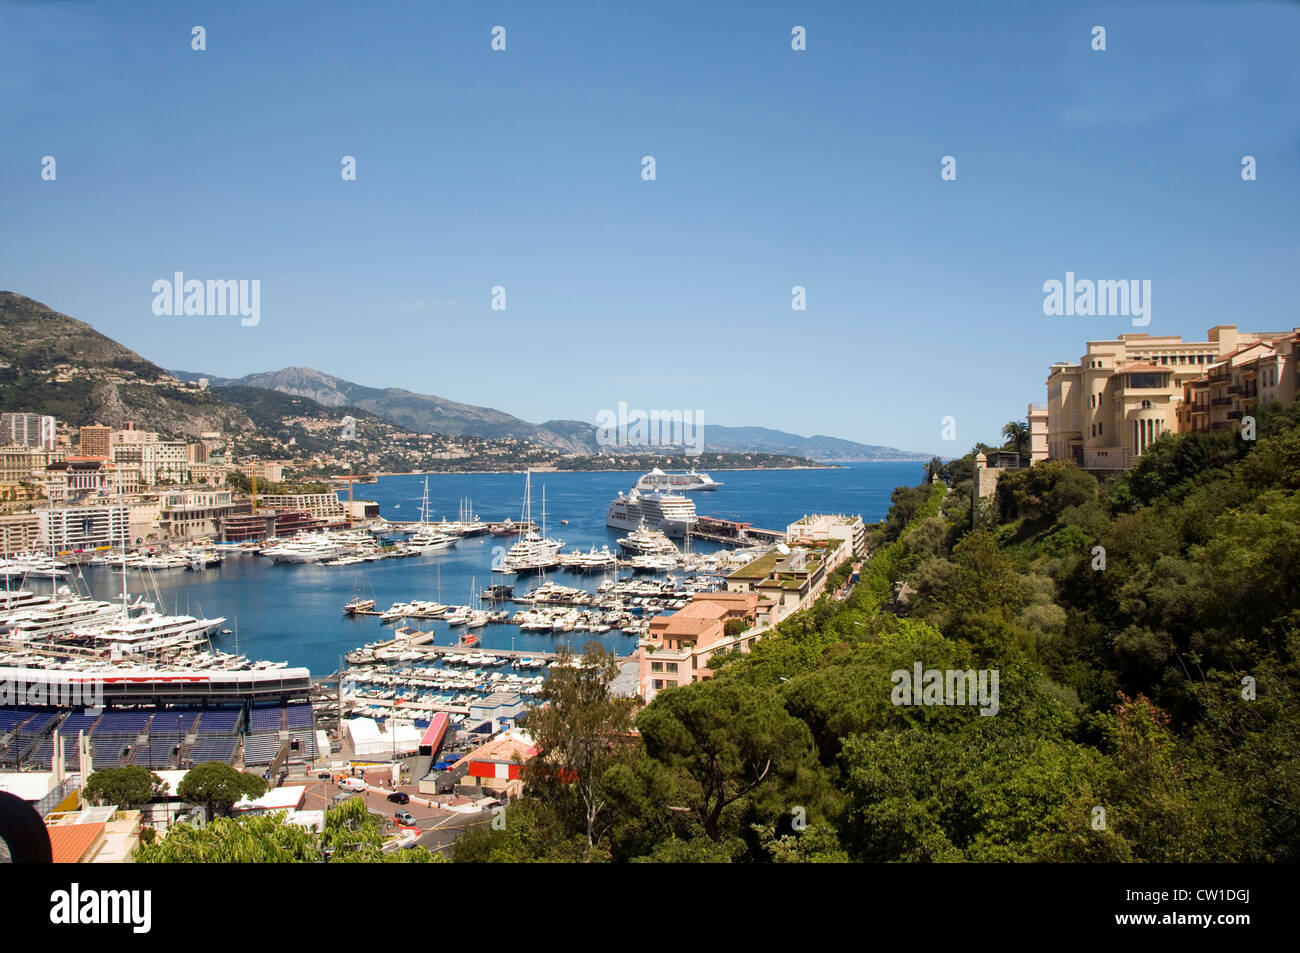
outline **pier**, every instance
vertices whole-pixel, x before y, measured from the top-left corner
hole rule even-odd
[[[758,528],[747,523],[700,515],[690,531],[690,537],[727,545],[746,546],[758,543],[777,543],[786,541],[786,533],[782,531]]]

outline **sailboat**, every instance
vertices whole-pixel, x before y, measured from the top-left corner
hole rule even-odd
[[[344,613],[348,615],[353,615],[374,609],[377,604],[375,598],[367,598],[363,591],[362,582],[359,580],[356,587],[354,596],[343,608]]]
[[[522,518],[522,525],[528,528],[506,554],[500,566],[494,566],[492,571],[509,574],[541,572],[559,565],[559,553],[563,544],[562,540],[552,540],[545,537],[545,486],[543,492],[542,534],[533,526],[531,515],[531,471],[526,471],[526,482]]]
[[[471,603],[473,606],[467,625],[468,629],[482,628],[488,621],[488,612],[483,609],[481,604],[481,600],[476,591],[476,576],[471,581]]]
[[[420,530],[408,540],[407,547],[420,553],[442,551],[454,546],[457,541],[458,537],[444,533],[429,524],[428,517],[428,476],[424,482],[424,489],[421,507]]]

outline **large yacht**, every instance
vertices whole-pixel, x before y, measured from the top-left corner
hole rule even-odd
[[[8,617],[0,620],[0,630],[5,630],[12,641],[43,638],[89,627],[100,626],[120,620],[123,610],[122,604],[80,597],[74,597],[66,601],[53,601],[46,605],[16,611]],[[144,609],[147,605],[137,601],[136,606],[127,608]]]
[[[52,600],[52,595],[37,593],[24,588],[15,590],[7,590],[0,598],[0,616],[6,616],[21,609],[28,609],[48,605]]]
[[[150,611],[133,618],[120,618],[106,625],[74,629],[71,634],[93,639],[100,643],[114,645],[125,651],[146,651],[182,645],[197,645],[218,631],[225,618],[200,618],[184,615],[171,615]]]
[[[632,556],[642,555],[659,556],[676,556],[678,552],[677,548],[663,532],[650,530],[643,521],[637,529],[625,537],[618,540],[619,545],[625,554]]]
[[[406,542],[409,548],[418,552],[434,552],[448,549],[455,545],[459,537],[442,532],[435,528],[436,524],[428,524],[430,525],[413,536]]]
[[[682,495],[665,492],[655,492],[643,493],[634,488],[627,494],[620,493],[617,499],[611,503],[607,512],[607,526],[615,529],[638,530],[643,523],[648,529],[660,531],[672,538],[680,538],[688,535],[697,520],[694,504],[690,499]]]
[[[659,491],[674,492],[687,492],[707,490],[715,490],[724,485],[720,482],[715,481],[707,473],[698,473],[693,469],[683,473],[666,473],[657,467],[637,480],[636,489],[643,492]]]
[[[559,566],[563,540],[549,539],[543,535],[545,527],[545,491],[543,487],[543,516],[542,521],[543,533],[539,533],[532,523],[531,514],[531,472],[527,472],[522,519],[521,524],[528,528],[511,547],[499,564],[494,564],[492,571],[507,574],[521,574],[545,571]]]
[[[325,534],[304,534],[264,548],[261,554],[272,559],[273,563],[295,563],[318,562],[334,558],[345,552],[345,547]]]

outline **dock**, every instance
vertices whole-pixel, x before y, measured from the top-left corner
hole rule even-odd
[[[690,532],[690,537],[726,545],[745,546],[766,543],[777,543],[785,541],[787,534],[783,531],[766,529],[755,527],[748,523],[700,515]]]

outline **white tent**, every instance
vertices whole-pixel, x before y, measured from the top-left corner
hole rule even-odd
[[[394,724],[391,719],[387,724],[388,730],[382,731],[373,719],[358,718],[349,720],[347,724],[354,755],[358,757],[387,757],[412,753],[418,750],[422,732],[409,722]]]

